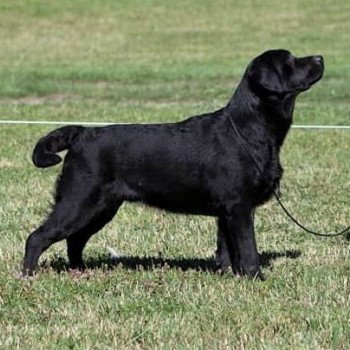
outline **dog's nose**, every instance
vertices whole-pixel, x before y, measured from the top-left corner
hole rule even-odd
[[[314,58],[313,58],[315,62],[319,64],[323,63],[323,57],[320,55],[316,55],[318,56],[314,56]]]

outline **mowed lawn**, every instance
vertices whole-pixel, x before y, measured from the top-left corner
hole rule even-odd
[[[175,215],[137,205],[125,204],[112,222],[89,242],[84,254],[89,268],[83,275],[67,271],[65,242],[54,245],[42,256],[37,278],[23,281],[19,276],[25,241],[30,232],[38,226],[49,210],[56,177],[62,165],[44,170],[36,169],[31,162],[31,153],[37,139],[55,127],[46,125],[0,125],[0,349],[350,349],[350,235],[329,239],[313,237],[303,232],[287,219],[274,200],[258,209],[256,223],[257,240],[264,272],[268,279],[264,282],[241,279],[229,274],[221,277],[214,268],[216,226],[214,218]],[[323,54],[326,66],[324,78],[308,92],[298,98],[294,116],[294,124],[350,125],[350,2],[346,0],[245,1],[145,0],[80,0],[40,1],[0,0],[0,120],[23,120],[119,122],[161,122],[174,121],[224,106],[251,59],[268,48],[287,48],[297,55]],[[284,202],[304,224],[319,231],[338,230],[350,225],[350,130],[306,130],[292,129],[282,150],[282,161],[285,171],[282,188]],[[124,256],[115,264],[110,257],[111,249]]]

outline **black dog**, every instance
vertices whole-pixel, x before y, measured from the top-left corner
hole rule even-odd
[[[38,167],[50,167],[62,161],[56,153],[68,149],[61,175],[58,180],[54,207],[43,225],[31,234],[26,243],[23,273],[28,276],[34,272],[41,254],[55,242],[66,239],[70,265],[74,268],[83,268],[82,251],[89,238],[113,218],[123,201],[138,201],[160,208],[179,213],[210,215],[218,217],[218,243],[216,260],[223,270],[232,265],[234,272],[252,277],[263,278],[260,268],[254,233],[254,209],[269,199],[281,179],[282,169],[279,160],[279,151],[292,122],[292,115],[296,96],[319,80],[323,73],[323,58],[319,56],[296,58],[285,50],[270,50],[255,58],[249,65],[239,85],[227,106],[215,112],[190,118],[178,123],[146,125],[116,125],[99,128],[87,128],[80,126],[67,126],[53,131],[39,141],[34,149],[33,162]]]

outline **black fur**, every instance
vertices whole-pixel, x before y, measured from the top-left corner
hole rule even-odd
[[[146,125],[116,125],[99,128],[68,126],[53,131],[39,141],[34,150],[33,159],[35,166],[46,167],[59,163],[61,159],[56,153],[68,148],[61,175],[58,180],[54,207],[44,223],[30,235],[26,243],[23,274],[32,274],[43,251],[56,242],[66,238],[70,265],[75,268],[83,267],[82,251],[89,238],[113,218],[123,201],[138,201],[160,208],[179,213],[210,215],[218,217],[218,243],[216,260],[223,270],[232,265],[234,272],[252,277],[263,278],[259,265],[254,230],[254,209],[269,199],[272,193],[271,189],[277,187],[282,175],[282,169],[279,159],[279,151],[292,122],[292,115],[296,96],[320,79],[323,73],[323,60],[321,56],[295,58],[287,50],[269,50],[251,62],[233,96],[227,106],[215,112],[193,117],[178,123]],[[230,115],[246,143],[244,147],[229,120]],[[264,173],[262,177],[247,151],[251,153]]]

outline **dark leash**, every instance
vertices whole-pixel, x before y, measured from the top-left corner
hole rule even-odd
[[[293,216],[282,202],[280,197],[274,188],[270,185],[258,163],[247,147],[247,141],[243,138],[229,114],[227,114],[232,126],[234,131],[237,135],[240,140],[246,152],[250,157],[258,170],[261,176],[268,186],[272,192],[280,206],[289,219],[302,229],[308,233],[318,236],[325,237],[333,237],[342,235],[350,231],[350,226],[339,232],[335,233],[325,233],[327,234],[316,232],[306,227],[302,224]]]

